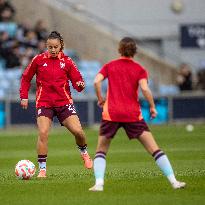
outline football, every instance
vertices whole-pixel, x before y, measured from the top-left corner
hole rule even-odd
[[[27,160],[21,160],[16,164],[15,169],[15,175],[16,175],[18,179],[22,179],[27,180],[31,178],[33,176],[34,176],[36,170],[35,166],[31,161]]]
[[[186,131],[188,132],[192,132],[194,130],[194,126],[192,124],[188,124],[186,127]]]

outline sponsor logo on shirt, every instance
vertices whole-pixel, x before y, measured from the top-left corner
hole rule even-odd
[[[47,67],[47,63],[45,63],[44,62],[43,67]]]

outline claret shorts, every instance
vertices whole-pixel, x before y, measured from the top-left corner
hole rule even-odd
[[[120,127],[123,127],[129,139],[134,139],[139,137],[143,132],[144,131],[150,131],[145,121],[142,119],[141,121],[133,122],[114,122],[112,121],[102,120],[100,127],[100,133],[98,133],[102,136],[104,136],[107,138],[113,138]]]
[[[50,118],[52,121],[54,116],[57,116],[58,119],[61,124],[62,124],[63,121],[68,117],[72,115],[77,115],[76,109],[75,108],[73,104],[69,104],[64,106],[58,107],[40,107],[36,109],[36,115],[37,117],[44,116]]]

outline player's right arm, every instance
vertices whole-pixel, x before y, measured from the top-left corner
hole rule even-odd
[[[155,118],[157,116],[157,112],[155,106],[154,100],[150,89],[147,82],[147,79],[144,78],[140,80],[139,83],[141,89],[144,96],[147,100],[149,102],[150,108],[150,112],[151,118]]]
[[[95,78],[94,81],[94,86],[96,94],[98,100],[98,104],[100,107],[104,107],[103,106],[105,102],[104,98],[102,97],[101,90],[101,84],[104,79],[104,76],[100,73],[98,73]]]
[[[31,62],[27,67],[23,73],[22,75],[20,87],[20,93],[21,105],[23,109],[27,109],[28,105],[28,93],[30,88],[31,82],[32,79],[36,72],[37,66],[37,56],[33,58]]]

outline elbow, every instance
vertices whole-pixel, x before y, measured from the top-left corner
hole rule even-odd
[[[142,87],[141,90],[143,93],[149,92],[149,88],[147,87]]]
[[[97,74],[97,75],[94,80],[94,86],[97,87],[101,84],[101,80],[102,82],[104,78],[102,74]]]
[[[98,80],[94,80],[93,84],[95,88],[96,87],[98,87],[96,86],[100,83],[99,82]]]

